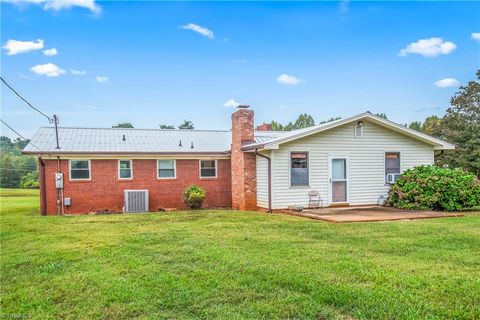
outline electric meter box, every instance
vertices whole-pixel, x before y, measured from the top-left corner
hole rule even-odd
[[[55,178],[56,188],[59,189],[63,189],[64,184],[63,177],[63,173],[55,173]]]

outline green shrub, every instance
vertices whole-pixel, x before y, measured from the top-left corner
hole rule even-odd
[[[193,185],[189,187],[188,187],[183,190],[183,197],[185,204],[188,208],[195,209],[200,209],[206,196],[206,192],[204,188],[203,188],[199,186]]]
[[[410,169],[403,173],[390,190],[386,205],[404,209],[431,210],[437,210],[456,211],[480,205],[480,184],[475,175],[464,171],[460,169],[454,169],[442,168],[435,166],[420,166],[413,169]]]

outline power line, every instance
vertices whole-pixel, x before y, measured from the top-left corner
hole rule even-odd
[[[18,93],[18,92],[9,85],[4,78],[0,76],[0,78],[5,85],[13,92],[22,100],[31,108],[38,112],[49,120],[50,123],[54,123],[55,121],[55,119],[51,118],[47,115],[35,107]]]
[[[9,125],[4,121],[1,118],[0,120],[7,128],[8,128],[16,134],[21,138],[24,140],[28,140],[25,138],[20,134],[16,131]],[[32,146],[36,148],[40,151],[42,151],[42,150],[32,143],[30,142],[28,143],[32,145]]]

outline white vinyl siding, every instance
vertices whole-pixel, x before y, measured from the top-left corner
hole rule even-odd
[[[268,209],[268,160],[257,155],[256,160],[257,184],[257,205],[262,208]],[[265,155],[269,156],[268,154]]]
[[[401,152],[401,168],[402,172],[415,166],[434,163],[434,151],[432,146],[364,120],[363,135],[361,139],[355,138],[352,134],[355,124],[350,123],[330,130],[281,145],[278,149],[271,151],[272,165],[272,203],[273,209],[285,208],[291,205],[308,205],[308,190],[318,190],[323,200],[328,202],[329,172],[328,156],[348,156],[349,201],[350,205],[376,204],[380,195],[386,196],[390,186],[385,183],[385,152]],[[309,153],[309,187],[295,188],[290,186],[290,153],[296,151]]]

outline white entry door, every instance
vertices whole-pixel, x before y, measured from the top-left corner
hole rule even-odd
[[[339,156],[333,156],[329,158],[329,171],[330,175],[329,182],[329,189],[330,203],[344,203],[348,202],[348,158]]]

